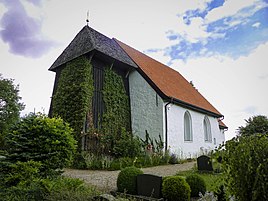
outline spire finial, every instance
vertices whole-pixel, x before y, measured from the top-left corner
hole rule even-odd
[[[87,14],[87,20],[86,18],[87,27],[89,24],[89,14],[90,16],[89,11],[88,9]]]

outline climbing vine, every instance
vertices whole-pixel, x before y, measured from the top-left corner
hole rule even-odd
[[[62,117],[65,121],[69,123],[74,130],[76,134],[76,139],[80,142],[80,134],[83,128],[86,116],[89,111],[91,111],[92,105],[92,98],[94,89],[93,84],[92,67],[89,61],[85,56],[81,56],[67,63],[65,68],[62,69],[59,79],[57,89],[52,101],[53,112],[53,116],[58,116]]]
[[[105,105],[105,111],[103,115],[102,126],[102,130],[104,134],[104,139],[103,137],[104,142],[108,144],[113,148],[116,140],[119,139],[122,131],[121,129],[130,130],[130,109],[128,97],[125,89],[122,77],[115,72],[111,68],[106,68],[104,74],[103,96],[103,100]]]
[[[112,152],[117,140],[120,139],[122,131],[130,131],[130,109],[128,96],[124,85],[123,78],[111,69],[106,67],[104,70],[104,77],[102,93],[103,94],[104,112],[100,120],[98,128],[94,128],[93,122],[92,101],[94,92],[93,69],[87,57],[81,56],[67,63],[66,65],[62,70],[58,82],[57,88],[52,100],[52,116],[59,116],[69,123],[76,133],[76,138],[81,149],[81,131],[90,136],[100,132],[101,147],[105,147]],[[86,127],[89,129],[84,130],[82,129]]]

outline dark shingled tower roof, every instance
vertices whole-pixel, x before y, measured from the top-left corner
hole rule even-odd
[[[82,29],[75,37],[72,41],[62,53],[56,60],[49,69],[49,70],[54,71],[58,67],[72,60],[93,50],[96,50],[102,53],[115,59],[131,66],[137,68],[137,66],[114,40],[107,37],[93,29],[88,26],[84,26]]]

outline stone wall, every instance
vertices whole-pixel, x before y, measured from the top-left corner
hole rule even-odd
[[[151,138],[159,139],[159,134],[163,140],[163,102],[161,98],[151,86],[147,82],[137,71],[132,71],[129,75],[129,89],[130,97],[131,113],[131,117],[132,129],[133,133],[144,139],[146,131],[146,129]]]

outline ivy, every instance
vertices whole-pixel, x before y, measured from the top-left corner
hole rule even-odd
[[[86,120],[87,126],[90,129],[85,132],[89,132],[87,135],[94,134],[96,130],[93,125],[92,101],[94,88],[93,79],[93,70],[89,60],[85,57],[81,56],[67,63],[65,67],[62,70],[58,82],[57,89],[52,101],[52,116],[59,116],[67,122],[69,123],[76,133],[76,139],[80,142],[81,138],[81,133]],[[105,146],[105,150],[109,150],[112,151],[123,130],[128,131],[130,130],[130,112],[129,99],[124,85],[123,78],[110,68],[104,68],[104,81],[102,90],[104,107],[104,113],[100,119],[98,132],[102,132],[101,139],[102,147]]]
[[[103,100],[105,105],[105,111],[103,115],[102,125],[102,129],[104,134],[104,142],[110,144],[112,149],[116,140],[120,138],[121,133],[122,129],[130,130],[130,111],[129,100],[125,89],[124,84],[122,77],[115,72],[111,68],[106,68],[104,74],[103,96]]]
[[[81,56],[71,61],[66,64],[65,68],[62,69],[59,79],[57,89],[52,101],[53,109],[53,116],[59,116],[69,123],[74,130],[76,134],[76,138],[79,142],[81,138],[80,135],[86,118],[86,114],[91,110],[92,106],[92,98],[94,89],[93,84],[92,67],[89,61],[85,56]]]

